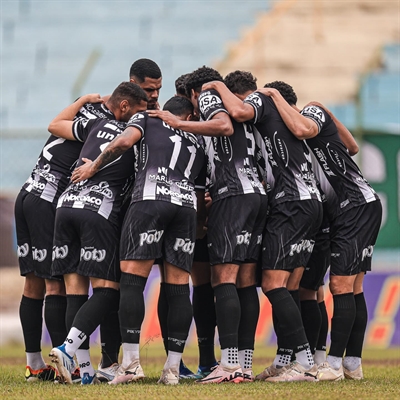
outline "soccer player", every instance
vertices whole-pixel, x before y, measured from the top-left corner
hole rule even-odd
[[[58,199],[68,184],[72,170],[78,158],[83,143],[67,140],[51,135],[48,139],[29,178],[23,186],[16,200],[15,213],[18,253],[21,275],[25,277],[25,285],[20,307],[20,317],[26,349],[27,364],[25,377],[27,381],[44,380],[54,380],[56,374],[54,368],[46,365],[40,352],[40,343],[42,335],[42,318],[43,300],[45,295],[44,310],[44,318],[53,346],[61,345],[65,338],[68,326],[72,321],[69,315],[74,315],[81,304],[81,300],[74,297],[74,305],[69,301],[67,306],[64,282],[61,277],[51,277],[51,269],[55,212]],[[75,118],[80,117],[114,119],[114,114],[100,101],[99,103],[86,103],[77,113]],[[80,382],[79,373],[73,376],[75,382]]]
[[[140,140],[138,147],[140,151],[138,168],[130,206],[124,220],[121,247],[121,291],[120,316],[123,353],[123,360],[116,376],[110,384],[116,384],[132,382],[144,378],[144,373],[139,358],[139,345],[141,325],[144,317],[144,302],[143,293],[147,279],[155,259],[162,257],[164,262],[165,292],[169,310],[167,324],[168,355],[159,383],[171,385],[179,383],[179,365],[192,319],[192,311],[189,294],[189,275],[192,263],[197,221],[197,230],[202,231],[205,216],[204,207],[205,162],[204,147],[194,134],[172,128],[159,119],[149,118],[147,113],[139,113],[131,119],[124,133],[109,145],[99,158],[85,166],[86,172],[91,176]],[[193,113],[193,107],[189,100],[183,97],[174,96],[165,104],[164,109],[183,119],[190,119]],[[80,179],[80,169],[75,172]],[[196,186],[200,194],[196,195]]]
[[[367,321],[367,311],[362,284],[365,273],[371,270],[371,260],[382,217],[382,207],[379,197],[368,183],[347,150],[352,139],[351,133],[341,124],[327,108],[316,102],[311,103],[301,110],[288,106],[278,91],[269,88],[267,93],[272,98],[285,122],[295,136],[305,140],[321,166],[330,185],[330,190],[326,190],[327,202],[335,205],[328,208],[330,223],[331,257],[330,276],[330,289],[333,295],[334,307],[331,329],[331,344],[326,362],[319,366],[318,380],[338,381],[345,378],[352,379],[363,379],[361,360],[362,350]]]
[[[158,116],[175,128],[190,130],[205,137],[207,155],[209,160],[210,196],[212,200],[208,218],[207,238],[211,267],[211,277],[216,303],[217,324],[221,349],[221,363],[206,377],[197,381],[202,384],[228,382],[239,382],[252,380],[252,349],[247,349],[239,354],[239,335],[242,325],[258,323],[259,304],[255,281],[255,271],[260,239],[256,233],[261,215],[265,215],[263,198],[266,194],[257,174],[254,150],[254,138],[251,126],[237,123],[230,118],[216,90],[202,90],[202,85],[213,80],[223,81],[221,75],[215,70],[204,66],[191,73],[186,83],[186,92],[191,95],[192,104],[200,112],[201,122],[180,121],[167,113],[156,111],[149,111],[150,115]],[[243,296],[238,296],[237,281],[243,289]]]
[[[75,353],[79,364],[83,384],[96,383],[95,372],[90,362],[89,347],[89,337],[109,311],[118,307],[118,291],[119,272],[117,255],[120,233],[120,224],[119,215],[126,190],[128,189],[133,173],[134,154],[132,150],[112,164],[108,165],[93,179],[77,184],[71,183],[58,200],[55,225],[52,273],[56,275],[64,275],[67,294],[87,297],[89,278],[93,289],[93,295],[80,307],[73,320],[72,326],[63,345],[53,348],[50,355],[58,370],[61,378],[65,383],[71,383],[71,372]],[[77,166],[87,157],[94,158],[106,148],[112,139],[124,130],[126,123],[133,114],[147,108],[147,96],[139,86],[130,82],[123,82],[114,91],[105,104],[115,117],[115,120],[93,119],[80,118],[75,121],[72,120],[77,111],[88,99],[94,101],[97,96],[84,96],[61,112],[49,125],[49,132],[67,139],[84,142]]]
[[[209,86],[218,90],[231,116],[238,121],[251,121],[261,136],[260,148],[263,149],[270,168],[270,173],[266,172],[264,178],[271,189],[269,193],[269,213],[263,237],[262,259],[262,289],[272,305],[273,314],[277,322],[274,326],[278,337],[278,351],[272,366],[263,371],[269,375],[265,381],[272,382],[305,380],[316,381],[316,370],[301,318],[300,310],[286,287],[290,274],[300,275],[310,256],[314,242],[314,237],[322,220],[322,208],[320,196],[306,146],[294,137],[285,125],[274,104],[267,96],[258,91],[253,92],[255,88],[255,78],[248,72],[236,71],[225,79],[233,83],[231,87],[244,101],[237,97],[222,82],[214,82]],[[284,93],[286,99],[292,104],[296,104],[297,98],[292,88]],[[296,362],[290,363],[293,351],[296,357]]]

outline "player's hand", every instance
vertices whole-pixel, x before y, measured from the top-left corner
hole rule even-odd
[[[258,88],[257,91],[267,96],[274,97],[272,96],[276,94],[280,92],[277,89],[273,88]]]
[[[156,117],[161,119],[173,128],[175,128],[179,129],[179,125],[181,121],[180,119],[168,111],[156,110],[148,110],[146,111],[150,117]]]
[[[223,82],[217,81],[211,81],[202,85],[202,91],[208,90],[212,90],[213,89],[218,91],[218,87],[219,85],[223,85]]]
[[[93,164],[92,160],[85,158],[81,158],[84,163],[84,164],[74,170],[71,177],[71,181],[74,183],[78,183],[79,182],[87,179],[93,176],[95,173],[92,168],[92,164]]]
[[[104,99],[97,93],[93,93],[95,94],[88,94],[84,96],[83,97],[86,103],[103,103],[104,101]]]

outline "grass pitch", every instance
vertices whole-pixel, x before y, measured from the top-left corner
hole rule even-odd
[[[306,382],[273,384],[262,382],[239,384],[200,385],[190,380],[182,380],[178,386],[166,386],[157,384],[165,359],[164,351],[159,343],[148,343],[141,349],[141,363],[147,378],[142,382],[126,385],[111,386],[106,384],[89,386],[73,385],[57,385],[50,382],[27,383],[24,378],[25,366],[25,357],[22,345],[12,345],[0,348],[0,399],[12,399],[45,400],[50,399],[77,399],[81,400],[94,399],[194,399],[227,399],[231,400],[280,399],[341,399],[400,399],[400,347],[386,350],[365,350],[363,359],[364,381],[323,382],[313,383]],[[254,354],[254,373],[259,373],[272,362],[275,348],[257,347]],[[190,369],[197,370],[197,347],[191,346],[185,350],[184,361]],[[94,345],[91,350],[93,362],[97,365],[100,351],[99,346]],[[50,348],[43,348],[43,355],[48,354]],[[47,363],[50,357],[45,357]]]

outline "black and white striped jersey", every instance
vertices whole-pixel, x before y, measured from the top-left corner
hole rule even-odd
[[[337,128],[334,122],[328,113],[322,108],[313,105],[305,107],[301,112],[304,116],[311,119],[318,125],[319,133],[314,137],[306,140],[309,147],[315,156],[331,188],[326,188],[326,193],[330,218],[332,219],[351,208],[377,200],[378,197],[374,190],[363,176],[357,165],[351,157],[339,136]]]
[[[135,114],[129,121],[127,126],[131,126],[141,130],[142,138],[135,146],[137,150],[137,168],[131,203],[147,200],[157,200],[169,202],[178,205],[197,209],[197,201],[195,189],[205,190],[206,166],[204,148],[204,144],[201,137],[188,132],[173,128],[160,119],[156,118],[150,118],[146,112]]]
[[[51,135],[46,142],[40,154],[34,169],[28,179],[23,186],[23,189],[41,198],[46,201],[56,204],[59,197],[69,183],[70,176],[82,148],[82,143],[64,139]],[[86,103],[80,110],[75,117],[75,119],[82,117],[89,119],[103,118],[106,119],[114,119],[113,113],[100,103]]]
[[[95,212],[107,219],[114,224],[118,224],[118,217],[124,197],[134,174],[134,155],[133,148],[130,148],[118,158],[105,166],[91,178],[76,184],[71,183],[61,195],[56,208],[62,207],[84,209]],[[78,166],[83,164],[82,158],[87,158],[94,161],[105,149],[114,138],[124,131],[126,123],[113,120],[106,120],[101,118],[93,119],[78,118],[73,125],[73,133],[78,142],[82,142],[83,146],[79,156]]]
[[[206,147],[206,151],[208,158],[208,173],[210,181],[209,190],[211,197],[214,202],[227,197],[253,193],[266,194],[258,174],[257,165],[255,158],[255,151],[256,147],[252,124],[244,123],[239,123],[231,119],[233,124],[234,132],[230,137],[217,136],[213,137],[204,136]],[[200,114],[202,120],[209,120],[215,115],[220,112],[228,113],[224,106],[218,91],[213,90],[202,92],[198,99]]]
[[[272,191],[268,193],[270,205],[273,205],[289,201],[306,200],[316,200],[321,201],[320,193],[317,187],[315,176],[311,164],[311,156],[304,142],[296,138],[290,131],[284,123],[272,99],[264,94],[255,92],[246,97],[245,102],[253,106],[255,113],[255,117],[253,122],[255,127],[256,143],[260,147],[263,154],[262,159],[268,160],[268,165],[266,165],[265,178]]]

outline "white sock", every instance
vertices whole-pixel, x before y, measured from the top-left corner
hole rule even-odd
[[[172,351],[168,351],[168,354],[167,359],[164,366],[164,370],[166,370],[170,369],[175,371],[179,371],[179,368],[180,362],[182,358],[182,353],[180,353]]]
[[[241,366],[243,371],[247,371],[252,369],[253,350],[249,349],[244,349],[246,350],[239,350],[238,352],[239,362]]]
[[[229,368],[236,367],[240,366],[239,362],[238,353],[238,347],[234,347],[232,348],[221,349],[221,365]]]
[[[356,370],[361,364],[361,359],[360,357],[346,356],[343,360],[343,365],[347,370],[352,371]]]
[[[332,368],[336,369],[338,371],[342,364],[342,359],[343,358],[339,357],[328,355],[326,360]]]
[[[275,358],[272,364],[273,366],[277,368],[281,368],[285,366],[290,364],[291,360],[291,354],[276,354]]]
[[[94,376],[95,372],[95,371],[91,363],[90,357],[90,353],[89,349],[80,349],[76,350],[76,356],[80,369],[80,375],[82,379],[84,373],[88,372],[90,376]]]
[[[27,352],[26,355],[27,365],[32,368],[30,369],[37,370],[47,367],[46,366],[46,364],[42,356],[41,352]]]
[[[324,350],[316,350],[314,356],[314,360],[315,364],[319,365],[325,362],[326,360],[326,351]]]
[[[139,357],[139,343],[122,343],[122,347],[123,355],[121,364],[122,368],[123,368],[127,369],[132,363],[139,362],[140,358]]]
[[[308,347],[304,350],[302,350],[296,353],[296,361],[306,369],[308,370],[312,368],[314,365],[314,361],[313,356],[311,352],[310,347]]]
[[[67,336],[67,338],[64,343],[65,345],[65,350],[68,355],[72,357],[73,357],[80,346],[85,340],[88,336],[82,331],[81,331],[74,327],[72,327]]]

